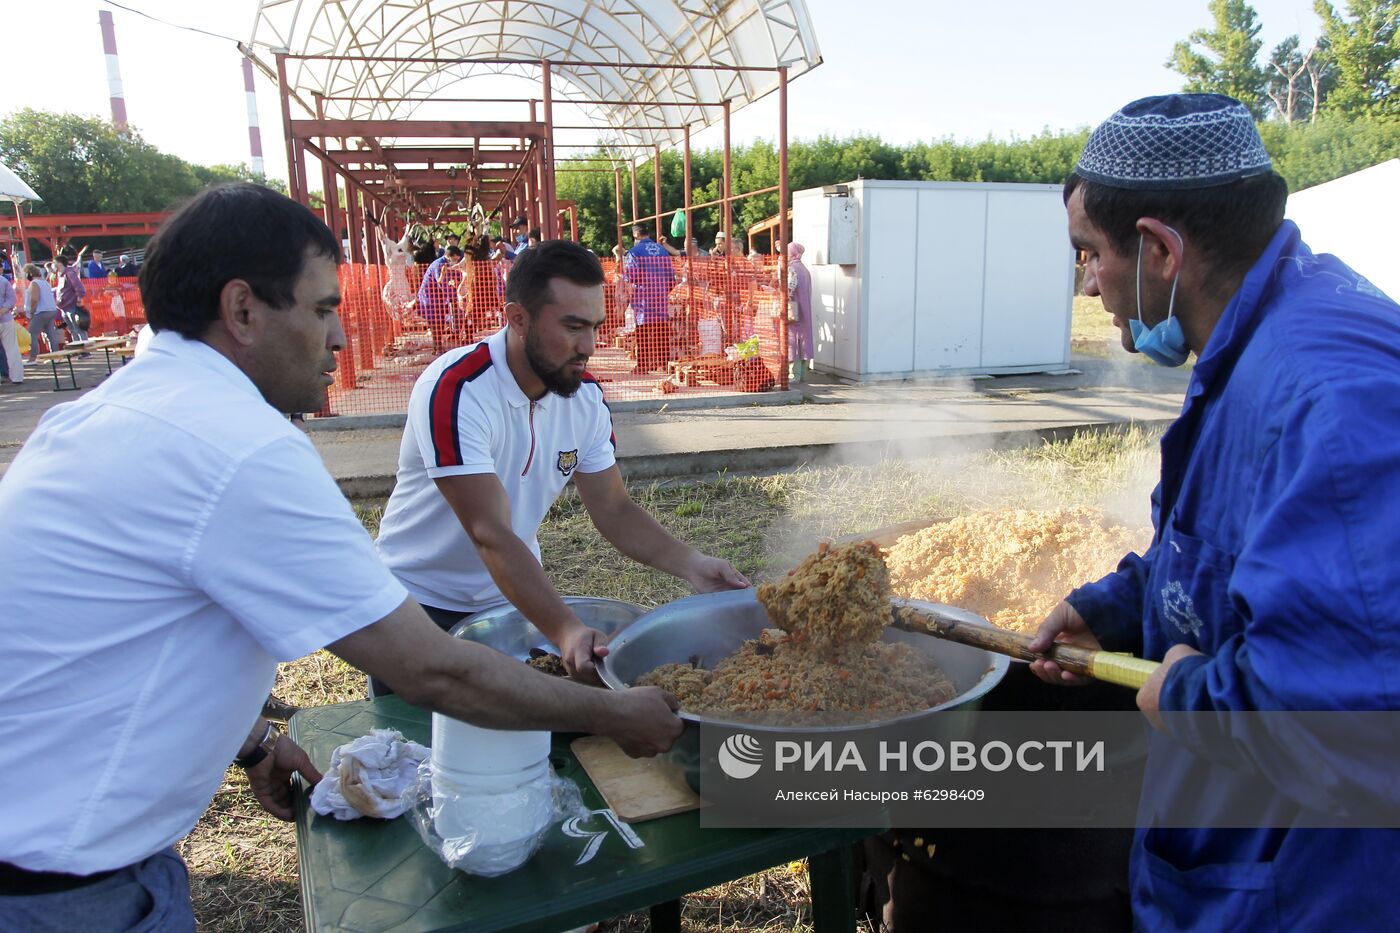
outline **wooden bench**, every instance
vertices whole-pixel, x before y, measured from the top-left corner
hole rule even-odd
[[[73,358],[90,351],[82,347],[82,349],[65,349],[36,355],[36,359],[51,363],[55,385],[53,391],[69,391],[78,389],[75,372],[72,363]],[[62,386],[60,382],[58,363],[61,359],[67,362],[72,385],[68,387]]]
[[[104,352],[109,375],[113,371],[111,356],[114,349],[123,360],[133,352],[127,345],[128,341],[125,337],[93,338],[85,343],[70,344],[59,350],[37,355],[36,359],[51,363],[55,384],[54,391],[69,391],[78,389],[75,372],[72,362],[73,358],[100,350]],[[61,359],[67,362],[70,376],[71,386],[63,387],[60,382],[58,364]]]

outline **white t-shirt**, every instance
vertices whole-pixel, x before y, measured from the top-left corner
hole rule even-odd
[[[0,747],[5,749],[0,859],[28,869],[87,874],[128,865],[171,845],[195,825],[255,721],[274,679],[276,662],[301,656],[389,615],[407,595],[377,558],[370,539],[305,435],[270,407],[242,371],[209,346],[168,331],[155,335],[150,349],[83,398],[48,411],[0,482],[0,564],[5,571],[0,647]]]
[[[494,473],[504,486],[510,505],[512,528],[539,560],[538,526],[574,472],[599,473],[615,464],[612,420],[598,383],[588,375],[575,396],[567,399],[550,393],[534,403],[521,391],[507,364],[505,328],[482,343],[449,351],[425,368],[412,389],[394,489],[382,519],[377,544],[385,563],[420,603],[448,610],[474,612],[506,602],[460,522],[433,480],[442,476]]]

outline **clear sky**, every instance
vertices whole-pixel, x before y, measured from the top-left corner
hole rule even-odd
[[[1071,0],[1060,5],[1037,0],[995,0],[991,2],[807,0],[825,63],[790,86],[789,131],[792,138],[870,133],[896,143],[947,137],[966,139],[1026,137],[1042,130],[1094,125],[1131,98],[1181,89],[1181,76],[1162,67],[1175,41],[1210,23],[1206,0],[1142,3],[1119,0]],[[23,90],[6,95],[9,105],[110,117],[98,10],[112,11],[129,120],[156,147],[196,163],[236,163],[250,160],[239,55],[231,42],[172,28],[97,0],[65,0],[59,26],[67,35],[62,54],[53,52],[54,24],[50,21],[5,44],[7,65]],[[124,5],[165,20],[247,40],[258,4],[252,0],[122,0]],[[1266,53],[1282,38],[1296,31],[1307,44],[1319,31],[1311,0],[1254,0]],[[256,79],[263,146],[269,175],[286,178],[276,87],[260,75]],[[733,137],[736,144],[759,137],[776,138],[777,111],[775,95],[734,114]],[[695,146],[719,146],[717,129],[694,135]]]

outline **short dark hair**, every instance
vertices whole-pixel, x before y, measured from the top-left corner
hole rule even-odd
[[[461,257],[464,255],[463,250],[459,247],[454,245],[450,245],[445,248],[444,253],[445,256],[450,256]]]
[[[154,331],[172,330],[190,338],[199,338],[218,319],[220,295],[225,285],[233,279],[243,279],[259,299],[276,309],[286,308],[294,301],[294,286],[301,275],[308,255],[324,256],[340,263],[341,247],[328,227],[305,206],[268,188],[252,183],[230,183],[207,188],[178,208],[150,241],[138,281],[148,320]]]
[[[1198,246],[1206,262],[1221,275],[1243,274],[1257,260],[1283,220],[1288,186],[1279,174],[1271,171],[1212,187],[1151,190],[1124,189],[1101,184],[1072,173],[1063,187],[1066,204],[1075,191],[1082,189],[1085,217],[1103,232],[1115,250],[1123,255],[1135,250],[1138,237],[1136,222],[1148,216],[1171,226]]]
[[[605,281],[603,269],[597,257],[581,245],[569,240],[549,240],[520,254],[511,268],[506,287],[506,300],[523,305],[532,316],[553,300],[549,282],[555,278],[562,278],[577,285],[588,286],[602,285]]]
[[[445,239],[456,239],[460,240],[461,238],[460,234],[453,232],[449,231],[446,235]]]
[[[527,231],[527,238],[532,238],[537,240],[541,240],[543,239],[541,231],[539,228],[533,228]]]

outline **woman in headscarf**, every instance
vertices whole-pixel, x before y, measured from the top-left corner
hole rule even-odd
[[[811,275],[801,258],[806,249],[801,244],[793,242],[788,245],[789,264],[787,285],[789,298],[788,304],[789,338],[788,359],[792,363],[790,379],[800,383],[805,378],[808,361],[813,358],[813,328],[811,308]]]

